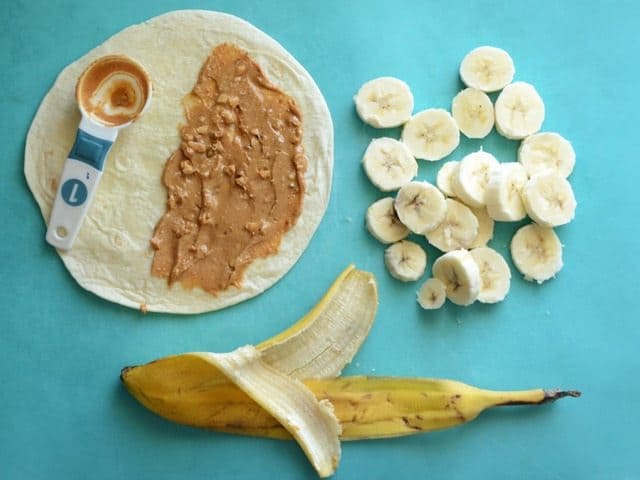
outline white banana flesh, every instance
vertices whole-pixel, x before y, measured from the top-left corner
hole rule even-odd
[[[559,174],[547,171],[533,176],[526,183],[522,191],[522,198],[527,213],[534,221],[542,226],[551,227],[563,225],[570,222],[574,217],[577,204],[570,183]]]
[[[409,182],[418,174],[418,164],[406,145],[395,139],[383,137],[372,140],[366,150],[362,159],[363,168],[369,179],[376,187],[385,192],[395,190]]]
[[[487,152],[481,150],[467,155],[462,159],[457,170],[457,174],[453,179],[452,185],[457,197],[467,205],[476,208],[481,208],[486,205],[485,196],[490,174],[493,169],[498,168],[499,163],[493,155]]]
[[[517,162],[507,162],[499,165],[499,167],[491,171],[485,197],[489,216],[495,220],[500,221],[518,221],[526,217],[526,211],[521,196],[521,192],[528,180],[527,174],[523,166]]]
[[[436,184],[438,188],[442,191],[442,193],[448,197],[456,197],[455,193],[453,189],[453,184],[452,184],[454,176],[457,175],[457,169],[459,166],[460,161],[448,161],[443,164],[440,168],[437,174],[436,180]]]
[[[469,247],[472,248],[484,247],[493,238],[495,221],[488,215],[486,208],[482,208],[478,209],[471,209],[478,221],[478,232],[476,238]]]
[[[541,283],[554,277],[563,268],[562,251],[562,246],[560,241],[553,229],[535,224],[530,224],[520,228],[513,237],[510,246],[512,259],[516,267],[524,276],[526,280]]]
[[[531,85],[525,82],[514,82],[504,88],[496,100],[495,109],[495,123],[497,131],[506,138],[514,140],[520,140],[539,131],[544,120],[545,114],[545,107],[543,101],[535,88]]]
[[[432,271],[433,276],[444,283],[446,290],[446,295],[449,300],[458,305],[464,306],[469,305],[477,299],[481,288],[481,280],[479,267],[471,255],[469,251],[461,249],[446,253],[437,259],[434,263]]]
[[[427,182],[419,182],[415,181],[407,184],[400,188],[395,199],[395,209],[399,219],[410,230],[415,233],[420,234],[433,230],[441,223],[445,216],[446,208],[445,197],[435,186]]]
[[[452,102],[452,115],[460,130],[466,137],[474,139],[480,139],[486,137],[493,129],[495,117],[493,103],[487,94],[480,90],[473,88],[467,88],[458,93],[454,98]]]
[[[552,171],[566,178],[572,173],[575,163],[575,152],[570,142],[560,135],[552,132],[545,132],[532,135],[524,139],[521,144],[518,151],[518,160],[522,165],[529,176],[532,176],[547,171]]]
[[[370,205],[366,213],[366,226],[371,235],[379,241],[386,244],[397,242],[407,237],[410,232],[408,228],[402,224],[396,214],[394,206],[394,198],[390,197],[386,197],[379,200]]]
[[[486,92],[494,92],[502,89],[512,82],[515,73],[515,69],[513,61],[509,54],[502,49],[489,46],[482,46],[473,50],[466,55],[461,63],[459,71],[461,79],[466,86]]]
[[[400,126],[406,122],[411,116],[414,104],[413,96],[408,85],[403,81],[393,77],[379,77],[363,84],[354,98],[357,113],[364,122],[376,128],[388,128]]]
[[[296,440],[320,476],[327,477],[334,473],[339,463],[341,452],[339,437],[342,429],[333,412],[333,405],[328,401],[318,401],[315,396],[303,383],[272,367],[261,360],[260,353],[251,345],[239,348],[231,353],[219,354],[206,352],[193,354],[201,357],[221,371],[227,378],[276,419]]]
[[[480,247],[470,251],[471,255],[477,264],[479,269],[481,281],[480,290],[477,300],[482,303],[496,303],[504,300],[510,288],[511,273],[508,265],[502,255],[493,249],[486,247]]]
[[[446,288],[444,283],[439,279],[432,277],[425,282],[417,293],[417,301],[422,308],[426,310],[432,310],[441,308],[444,304],[446,299]]]
[[[434,108],[421,111],[412,116],[403,127],[402,136],[402,142],[406,144],[415,158],[431,161],[437,161],[452,153],[459,144],[460,138],[460,133],[457,125],[450,113],[443,109]]]
[[[425,251],[417,244],[408,240],[404,240],[391,245],[385,252],[385,264],[392,277],[404,282],[417,281],[424,273],[427,262],[427,256]]]
[[[477,218],[469,207],[453,199],[446,199],[446,211],[444,219],[436,228],[425,235],[429,243],[443,252],[448,252],[463,248],[470,248],[478,235],[479,223]]]

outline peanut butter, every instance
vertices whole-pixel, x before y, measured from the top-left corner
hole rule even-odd
[[[126,56],[118,55],[112,55],[100,58],[91,64],[83,73],[78,82],[76,89],[76,97],[83,112],[103,124],[110,126],[119,126],[135,120],[142,112],[150,94],[151,82],[146,73],[140,66]]]
[[[155,251],[152,269],[154,275],[167,278],[170,283],[177,281],[188,287],[199,287],[213,294],[241,284],[245,270],[256,258],[270,256],[278,251],[282,237],[297,221],[302,209],[306,163],[302,146],[302,125],[301,114],[294,100],[269,82],[260,67],[240,48],[224,43],[213,50],[201,69],[196,85],[184,100],[187,122],[181,129],[181,145],[168,160],[162,178],[168,193],[167,210],[156,226],[151,244]]]

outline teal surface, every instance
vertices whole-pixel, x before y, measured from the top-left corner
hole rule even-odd
[[[447,377],[490,388],[568,387],[583,390],[583,397],[539,408],[500,409],[458,429],[406,438],[343,444],[343,457],[335,479],[390,478],[639,479],[640,322],[638,184],[640,169],[637,144],[640,104],[637,87],[640,8],[638,2],[514,2],[482,1],[423,2],[175,1],[30,1],[4,2],[0,28],[0,222],[3,231],[0,246],[0,380],[0,479],[192,479],[315,478],[314,472],[295,443],[211,433],[171,424],[141,408],[120,386],[119,369],[172,353],[196,350],[224,351],[263,339],[283,329],[311,307],[334,278],[349,262],[377,274],[380,292],[380,310],[370,337],[345,373],[352,374]],[[285,278],[262,296],[222,312],[187,317],[141,313],[108,303],[77,287],[54,251],[44,243],[45,226],[22,175],[25,136],[36,109],[60,69],[126,26],[170,10],[190,7],[226,11],[248,20],[281,42],[313,75],[328,101],[335,124],[334,186],[328,212],[305,254]],[[352,96],[364,81],[379,75],[396,75],[411,84],[418,108],[447,107],[460,86],[456,69],[465,52],[484,43],[508,49],[515,61],[518,79],[534,83],[548,106],[544,130],[558,131],[573,142],[578,160],[571,179],[579,204],[575,221],[557,230],[564,245],[565,267],[556,279],[541,286],[525,282],[516,271],[507,301],[493,306],[447,307],[435,313],[420,312],[414,299],[418,284],[401,284],[388,277],[383,264],[383,247],[370,238],[363,225],[364,210],[380,194],[368,183],[358,162],[371,137],[384,134],[361,124],[353,111]],[[452,159],[483,146],[504,161],[514,161],[516,145],[494,134],[483,142],[464,140]],[[491,245],[504,253],[516,225],[500,224]],[[420,178],[433,180],[438,164],[420,163]],[[429,248],[429,268],[437,252]]]

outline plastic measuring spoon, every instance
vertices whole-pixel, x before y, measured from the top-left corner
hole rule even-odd
[[[74,144],[64,165],[48,226],[46,237],[48,243],[61,250],[69,250],[78,234],[85,215],[90,205],[102,173],[105,159],[120,130],[131,124],[143,113],[150,103],[152,92],[151,80],[141,65],[124,55],[109,55],[98,59],[89,65],[80,77],[76,86],[76,97],[82,116]]]

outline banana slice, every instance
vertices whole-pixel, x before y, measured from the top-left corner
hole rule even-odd
[[[363,166],[366,173],[371,182],[382,191],[389,191],[396,190],[412,180],[418,174],[418,164],[406,145],[395,139],[383,137],[383,138],[372,139],[362,159]]]
[[[485,206],[485,198],[486,190],[489,180],[489,176],[491,171],[499,166],[499,163],[494,156],[487,152],[481,150],[469,154],[464,157],[460,163],[457,173],[453,178],[452,186],[456,196],[466,204],[471,207],[480,208]]]
[[[520,163],[514,162],[507,162],[499,165],[499,167],[491,171],[485,197],[489,216],[495,220],[502,221],[517,221],[523,219],[526,215],[526,211],[521,196],[522,190],[528,179],[527,174],[524,168]]]
[[[525,280],[541,283],[555,276],[563,268],[562,253],[562,246],[560,241],[553,229],[534,224],[530,224],[520,228],[512,238],[510,246],[512,259],[516,267],[524,276]]]
[[[459,144],[460,136],[458,127],[452,116],[445,109],[426,109],[412,116],[405,125],[402,132],[402,140],[409,148],[414,157],[430,161],[440,160],[454,151]]]
[[[436,278],[429,278],[421,287],[417,294],[417,301],[422,308],[427,310],[438,309],[443,306],[446,299],[446,288],[443,282]]]
[[[494,125],[494,107],[488,95],[482,91],[474,88],[467,88],[458,93],[454,98],[452,102],[452,115],[456,122],[460,130],[466,137],[475,139],[484,138],[489,134]]]
[[[462,61],[459,70],[461,79],[466,86],[488,92],[492,92],[500,90],[512,82],[515,72],[513,60],[507,52],[499,48],[488,46],[482,46],[473,50],[466,55]]]
[[[514,140],[520,140],[539,131],[544,120],[545,114],[545,107],[543,101],[534,87],[526,82],[514,82],[504,88],[496,100],[495,109],[495,121],[497,131],[506,138]]]
[[[385,252],[385,264],[392,277],[404,282],[415,281],[423,275],[426,267],[427,259],[426,252],[417,244],[410,241],[405,240],[392,244]]]
[[[474,241],[478,235],[479,223],[477,218],[469,207],[453,199],[446,199],[446,213],[444,219],[436,228],[425,235],[429,243],[443,252],[447,252],[463,248],[470,248]]]
[[[547,171],[536,175],[530,178],[523,188],[522,193],[522,198],[527,214],[537,223],[543,226],[550,227],[559,226],[570,222],[574,217],[577,204],[570,183],[559,174]]]
[[[460,161],[448,161],[443,164],[440,168],[437,174],[436,180],[436,184],[439,189],[448,197],[456,197],[455,193],[453,189],[452,181],[454,176],[457,175],[457,169],[459,166]]]
[[[471,245],[470,248],[484,247],[493,238],[495,221],[488,215],[486,208],[474,209],[472,208],[471,210],[478,220],[478,233]]]
[[[371,235],[379,241],[386,244],[390,243],[394,243],[403,239],[409,235],[409,229],[401,223],[395,212],[393,197],[386,197],[375,202],[367,209],[366,216],[366,226]]]
[[[401,222],[413,232],[418,234],[422,234],[436,228],[445,217],[446,209],[446,205],[444,195],[434,186],[427,182],[420,182],[414,181],[405,185],[399,190],[395,200],[395,209]]]
[[[553,171],[566,178],[570,175],[573,170],[575,163],[575,152],[570,142],[557,133],[547,132],[532,135],[524,139],[519,148],[518,153],[518,161],[522,164],[529,176],[532,176],[547,170]]]
[[[376,128],[387,128],[400,126],[406,122],[411,116],[414,104],[414,99],[409,87],[405,82],[393,77],[380,77],[367,82],[361,86],[354,98],[357,113],[364,122]]]
[[[496,303],[502,301],[506,296],[510,288],[511,272],[503,256],[496,251],[488,247],[481,247],[471,250],[470,254],[476,262],[479,268],[481,280],[480,291],[478,297],[478,301],[482,303]]]
[[[480,269],[468,250],[456,250],[444,254],[435,261],[432,270],[433,276],[444,283],[446,290],[446,295],[449,300],[458,305],[468,305],[474,302],[478,297],[481,285]]]

